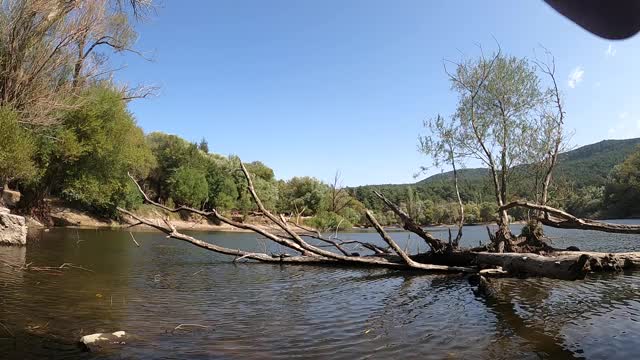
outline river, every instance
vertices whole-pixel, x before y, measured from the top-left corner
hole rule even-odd
[[[307,358],[356,359],[422,358],[445,359],[636,358],[640,341],[640,272],[588,276],[584,281],[571,282],[547,279],[496,279],[497,298],[489,300],[474,294],[474,287],[461,275],[426,275],[378,269],[284,266],[265,264],[231,264],[230,259],[163,236],[156,232],[134,232],[141,247],[135,246],[128,231],[59,229],[34,234],[26,248],[0,247],[0,260],[7,263],[44,267],[70,263],[84,268],[68,268],[61,271],[22,271],[0,263],[0,324],[0,359],[54,358],[59,359],[252,359]],[[584,250],[611,251],[640,251],[640,236],[632,236],[546,229],[555,247],[577,246]],[[112,350],[100,353],[83,353],[75,343],[84,334],[125,330],[134,337]],[[201,239],[231,247],[256,250],[271,246],[250,233],[192,233]],[[423,243],[405,232],[394,232],[393,237],[408,250],[425,250]],[[465,227],[464,243],[474,245],[487,238],[484,226]],[[343,238],[367,239],[382,244],[374,232],[338,234]],[[433,229],[437,237],[446,237],[445,228]]]

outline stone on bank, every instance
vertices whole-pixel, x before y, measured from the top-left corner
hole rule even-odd
[[[0,207],[0,245],[16,245],[21,246],[26,245],[27,231],[26,221],[24,217],[16,215],[10,213],[8,209]]]

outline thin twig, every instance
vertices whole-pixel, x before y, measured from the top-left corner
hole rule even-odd
[[[131,238],[137,247],[140,247],[140,245],[136,240],[134,236],[130,231],[129,233],[131,237]]]
[[[180,324],[174,328],[174,332],[176,330],[182,329],[184,327],[188,327],[186,326],[192,327],[209,328],[211,327],[209,326],[208,326],[197,324],[192,324],[186,323],[184,324]]]

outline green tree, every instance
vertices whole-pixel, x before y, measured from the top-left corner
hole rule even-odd
[[[209,161],[206,174],[206,178],[209,188],[209,198],[207,203],[207,207],[214,208],[219,211],[225,211],[236,207],[236,202],[238,198],[238,189],[231,172],[232,171],[228,160],[224,158],[211,155]]]
[[[17,112],[6,108],[0,108],[0,186],[5,186],[12,180],[26,179],[35,175],[36,170],[33,158],[35,151],[35,146],[34,141],[30,133],[19,125]]]
[[[640,146],[636,151],[629,156],[625,161],[615,167],[611,173],[610,180],[605,187],[604,200],[609,212],[614,216],[625,217],[634,216],[640,214]]]
[[[177,169],[171,176],[169,180],[172,197],[177,204],[200,208],[207,199],[209,191],[205,173],[198,169],[184,166]]]
[[[148,182],[156,197],[161,201],[165,201],[172,197],[171,181],[170,180],[176,171],[182,167],[187,167],[198,170],[204,173],[207,171],[208,161],[205,155],[198,149],[197,145],[191,143],[175,135],[170,135],[159,132],[154,132],[147,135],[146,140],[153,154],[157,160],[157,166],[149,177]]]
[[[46,180],[54,185],[56,190],[65,198],[104,215],[114,215],[116,206],[127,206],[130,202],[132,189],[129,183],[128,172],[139,178],[144,178],[155,165],[155,159],[146,144],[143,133],[127,110],[119,92],[110,88],[101,86],[88,89],[80,99],[81,105],[63,115],[62,128],[57,132],[60,136],[53,149],[49,166],[49,173]]]
[[[481,204],[480,205],[479,213],[480,215],[480,220],[483,222],[491,222],[495,221],[497,212],[497,205],[494,203],[489,202],[485,202]]]
[[[207,140],[203,137],[199,143],[197,148],[205,153],[209,153],[209,148]]]
[[[317,179],[310,177],[294,177],[280,185],[280,197],[278,207],[278,211],[303,215],[313,215],[317,213],[321,210],[322,202],[328,191],[328,187]]]

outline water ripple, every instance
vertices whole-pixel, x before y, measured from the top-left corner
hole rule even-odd
[[[376,269],[342,269],[325,267],[231,264],[226,257],[209,253],[152,233],[141,233],[135,236],[143,247],[132,246],[127,232],[107,231],[78,231],[84,241],[78,244],[75,231],[53,230],[23,250],[2,251],[0,260],[52,266],[70,262],[92,269],[94,273],[70,270],[58,275],[19,271],[0,265],[0,320],[17,335],[16,342],[0,339],[0,354],[6,354],[5,358],[99,358],[281,359],[295,357],[345,359],[385,359],[394,357],[507,359],[514,358],[576,358],[631,357],[640,343],[640,277],[638,273],[592,276],[583,281],[567,282],[548,279],[494,279],[497,297],[491,301],[477,296],[463,276],[421,275]],[[96,354],[82,353],[74,343],[80,336],[89,333],[122,329],[136,335],[134,342],[111,352]],[[207,240],[249,250],[261,247],[252,234],[197,234]],[[194,323],[207,327],[178,331],[173,330],[180,323]],[[356,234],[362,239],[375,234]],[[406,235],[393,235],[407,241]]]

